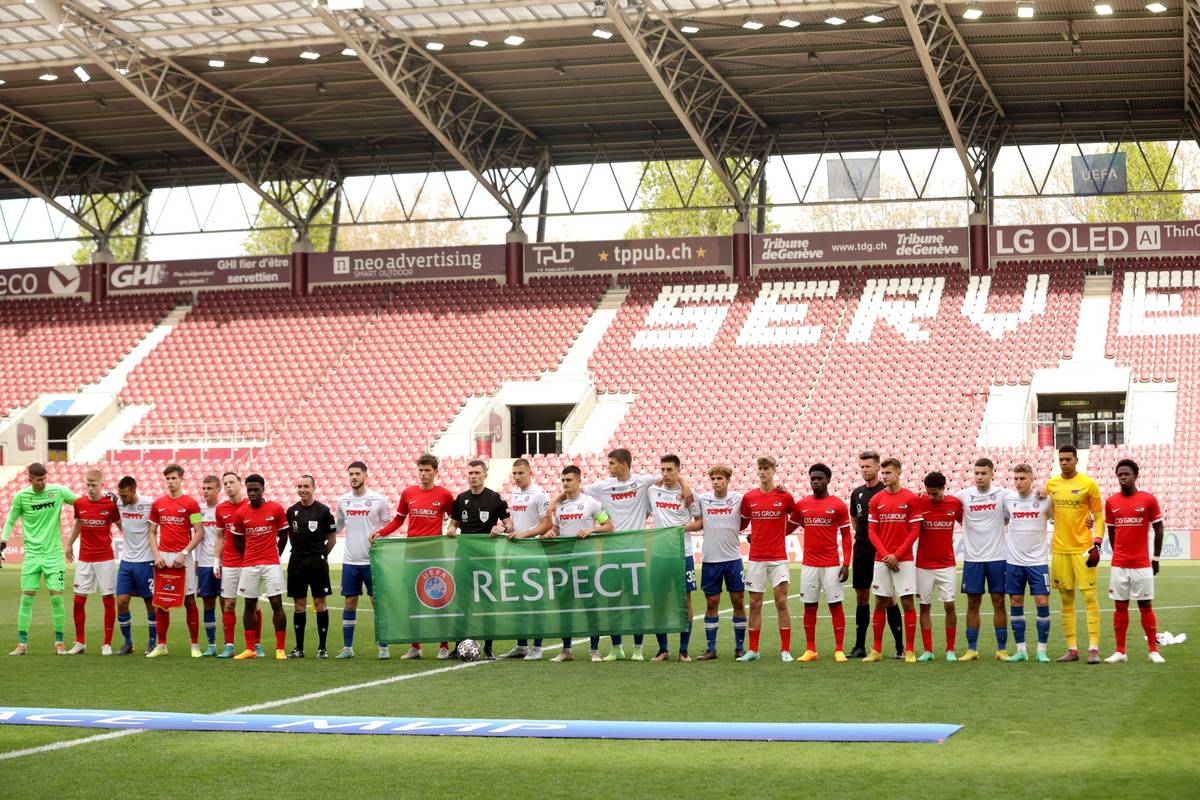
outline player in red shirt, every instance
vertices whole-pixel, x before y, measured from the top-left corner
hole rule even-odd
[[[957,573],[953,537],[956,523],[961,525],[963,517],[963,505],[957,497],[945,494],[946,478],[941,472],[930,472],[924,479],[926,494],[921,497],[921,509],[922,519],[915,560],[920,622],[924,649],[917,661],[924,662],[933,660],[931,607],[936,593],[942,601],[945,613],[946,661],[956,661],[955,648],[957,619],[955,601],[957,586]]]
[[[791,494],[776,486],[774,480],[777,464],[774,458],[761,454],[756,463],[760,486],[744,494],[740,511],[743,527],[750,525],[750,553],[745,575],[745,585],[751,599],[748,624],[749,634],[749,649],[737,661],[750,662],[759,660],[759,644],[763,597],[768,588],[773,590],[781,640],[781,659],[786,663],[794,660],[790,652],[790,614],[788,605],[789,569],[785,544],[786,538],[796,527],[796,504]]]
[[[75,521],[65,552],[67,561],[72,561],[74,541],[80,538],[80,551],[74,579],[74,619],[76,634],[75,642],[66,654],[73,655],[85,653],[86,602],[89,595],[98,588],[101,594],[104,612],[104,642],[101,655],[112,655],[111,643],[116,621],[115,599],[117,568],[112,546],[112,525],[120,525],[120,514],[112,496],[103,492],[103,475],[100,470],[92,469],[86,473],[86,494],[74,502]]]
[[[198,645],[199,619],[195,598],[197,582],[194,552],[203,539],[202,517],[198,501],[182,493],[183,468],[176,464],[169,464],[163,471],[167,492],[151,504],[149,537],[157,542],[156,570],[170,567],[184,568],[186,577],[184,602],[187,624],[191,638],[191,655],[195,658],[203,657]],[[167,655],[167,633],[169,625],[169,610],[159,605],[156,616],[159,643],[146,657],[153,658]]]
[[[898,594],[903,609],[906,643],[905,662],[916,663],[914,644],[916,625],[916,614],[913,603],[916,586],[916,576],[912,548],[921,530],[921,501],[915,494],[901,486],[902,463],[891,457],[881,463],[881,472],[884,489],[873,497],[869,505],[868,536],[876,551],[872,587],[877,599],[873,618],[874,646],[863,662],[882,661],[881,652],[887,609]]]
[[[236,610],[244,543],[244,537],[237,521],[239,512],[248,502],[243,493],[243,481],[237,473],[228,470],[222,475],[221,482],[227,499],[216,506],[215,514],[218,525],[217,536],[214,548],[214,574],[221,582],[222,623],[225,642],[224,650],[216,657],[226,659],[235,657]],[[256,641],[261,643],[261,609],[256,609]],[[255,652],[260,658],[265,656],[260,645]]]
[[[848,508],[841,499],[827,494],[832,472],[828,466],[818,463],[811,466],[809,471],[810,483],[813,493],[797,502],[797,516],[804,535],[802,564],[801,597],[804,604],[804,623],[806,650],[798,661],[808,662],[820,659],[814,643],[819,596],[823,590],[831,614],[835,640],[834,660],[842,664],[848,660],[843,650],[845,627],[842,584],[848,579],[852,545]]]
[[[1154,593],[1154,577],[1158,572],[1164,536],[1163,515],[1155,495],[1137,489],[1139,466],[1132,459],[1122,459],[1115,466],[1120,491],[1108,498],[1105,507],[1105,524],[1113,552],[1109,594],[1115,601],[1113,621],[1117,650],[1105,660],[1109,663],[1127,662],[1126,637],[1129,621],[1129,601],[1131,597],[1137,600],[1142,626],[1149,649],[1149,661],[1162,664],[1164,659],[1157,649],[1156,617],[1152,605]],[[1154,533],[1154,555],[1152,560],[1149,553],[1149,530],[1152,525]]]
[[[265,593],[272,608],[276,645],[275,660],[288,660],[285,648],[286,634],[286,620],[282,600],[284,581],[280,557],[287,540],[288,526],[286,511],[279,503],[263,498],[265,481],[261,475],[253,474],[244,479],[248,502],[237,511],[235,532],[243,537],[243,555],[239,578],[238,594],[244,599],[243,623],[247,649],[234,657],[235,661],[257,658],[258,632],[258,599]]]
[[[451,515],[455,496],[445,487],[436,484],[439,462],[436,456],[426,453],[417,459],[418,484],[406,488],[402,491],[395,516],[386,526],[370,536],[371,540],[388,535],[398,530],[408,521],[407,537],[440,536],[443,531],[443,520]],[[409,650],[400,658],[406,660],[422,658],[421,643],[412,643]],[[451,658],[449,642],[441,642],[437,659],[444,660]],[[382,659],[388,646],[380,643]],[[452,531],[448,534],[454,536],[456,532]]]

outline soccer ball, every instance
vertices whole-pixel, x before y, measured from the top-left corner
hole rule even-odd
[[[460,641],[456,651],[460,660],[467,662],[473,662],[478,660],[480,656],[481,650],[479,644],[474,640],[469,639]]]

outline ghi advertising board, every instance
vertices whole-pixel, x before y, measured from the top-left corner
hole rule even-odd
[[[120,294],[166,290],[192,289],[255,288],[290,284],[291,278],[291,261],[289,256],[271,255],[165,261],[126,262],[109,265],[109,293]]]

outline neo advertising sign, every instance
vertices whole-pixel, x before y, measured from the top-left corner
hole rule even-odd
[[[505,245],[474,245],[468,246],[421,248],[310,254],[308,258],[308,275],[310,283],[334,283],[431,278],[496,277],[505,275]]]

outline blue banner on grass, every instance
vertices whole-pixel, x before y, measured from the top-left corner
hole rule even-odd
[[[37,725],[117,729],[397,735],[662,740],[698,740],[940,743],[959,730],[960,725],[927,723],[785,723],[551,720],[367,717],[302,715],[195,714],[161,712],[0,707],[0,725]]]

